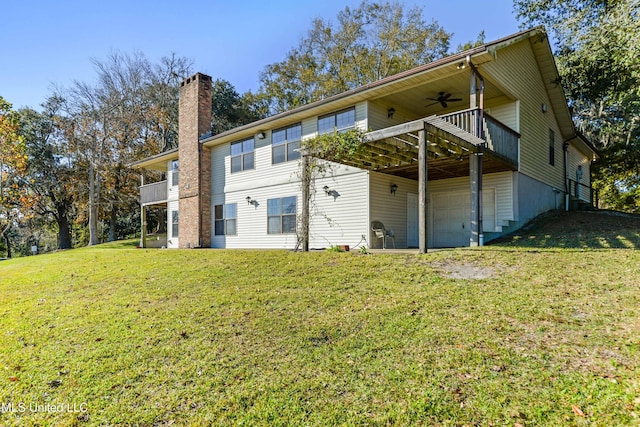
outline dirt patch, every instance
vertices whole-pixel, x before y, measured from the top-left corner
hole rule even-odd
[[[448,261],[444,261],[431,264],[435,269],[446,277],[454,279],[479,280],[491,278],[497,275],[501,270],[501,268],[497,266],[480,266],[469,264],[452,262]]]

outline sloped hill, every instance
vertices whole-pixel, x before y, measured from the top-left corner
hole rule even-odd
[[[526,247],[593,248],[640,248],[640,215],[628,214],[614,211],[602,210],[591,211],[552,212],[541,215],[519,230],[508,236],[492,241],[490,245],[500,245]]]

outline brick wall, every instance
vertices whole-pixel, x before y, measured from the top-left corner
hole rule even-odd
[[[210,198],[211,174],[210,149],[200,146],[199,136],[211,131],[212,92],[212,77],[199,73],[182,81],[179,92],[179,210],[180,247],[211,247],[211,202]]]

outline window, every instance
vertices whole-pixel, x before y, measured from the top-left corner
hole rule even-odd
[[[549,128],[549,163],[551,166],[555,166],[555,134],[553,130]]]
[[[179,211],[175,210],[177,211],[172,211],[172,237],[178,237],[179,227]]]
[[[355,127],[355,108],[351,108],[324,116],[318,117],[318,133],[322,134],[334,131],[341,132],[351,129]]]
[[[277,234],[296,233],[296,196],[292,196],[288,197],[267,200],[268,226],[268,234]]]
[[[250,169],[254,169],[254,140],[253,138],[237,142],[231,144],[231,171],[232,173]]]
[[[236,222],[237,203],[231,203],[233,204],[215,205],[215,235],[237,235]]]
[[[272,163],[274,164],[300,159],[300,152],[299,152],[301,136],[301,124],[296,124],[285,128],[279,129],[272,132]]]
[[[171,169],[172,179],[172,186],[177,186],[179,183],[179,161],[177,160],[173,160],[175,161],[172,161]]]

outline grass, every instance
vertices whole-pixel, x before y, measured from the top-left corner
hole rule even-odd
[[[634,249],[583,246],[592,241],[635,241],[633,222],[624,233],[607,232],[604,218],[600,229],[579,237],[568,225],[551,237],[543,223],[501,243],[478,249],[445,250],[422,256],[325,252],[299,253],[280,251],[154,250],[135,249],[133,241],[0,262],[0,406],[0,425],[81,425],[265,425],[588,426],[640,425],[640,252]],[[478,269],[491,274],[480,279],[453,278],[452,271],[472,273]],[[552,218],[551,223],[575,224],[574,218]]]

